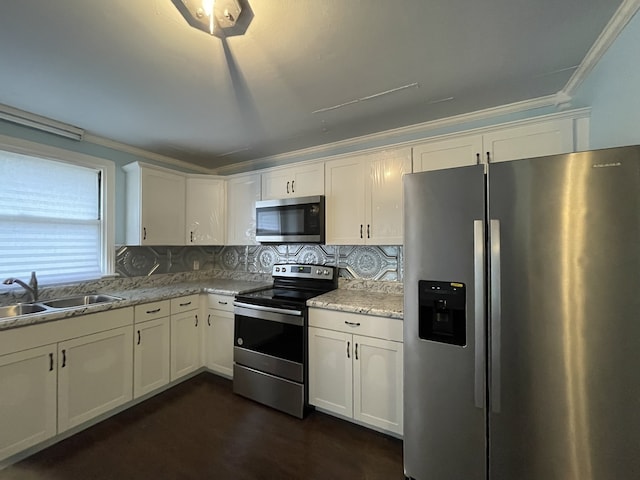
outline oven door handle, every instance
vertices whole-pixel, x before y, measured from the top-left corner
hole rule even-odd
[[[298,310],[283,309],[281,308],[263,306],[250,304],[234,301],[234,306],[269,312],[278,313],[289,315],[302,316],[302,311]]]
[[[304,318],[301,311],[284,309],[246,304],[239,302],[234,302],[234,314],[252,318],[277,322],[298,326],[304,326]]]

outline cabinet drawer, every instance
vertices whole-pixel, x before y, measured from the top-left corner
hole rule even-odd
[[[174,314],[187,311],[193,310],[199,308],[199,294],[194,294],[182,297],[174,298],[170,300],[171,304],[171,313]]]
[[[135,322],[138,323],[170,315],[170,301],[168,300],[152,302],[135,306],[134,314]]]
[[[208,307],[211,309],[223,310],[224,311],[233,312],[234,306],[233,307],[234,298],[233,296],[216,294],[208,294]]]
[[[315,308],[309,308],[309,326],[333,330],[337,331],[399,342],[403,342],[403,323],[401,320],[375,316]]]

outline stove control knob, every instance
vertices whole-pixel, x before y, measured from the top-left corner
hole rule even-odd
[[[282,272],[286,272],[286,267],[282,267],[281,271],[282,269]]]
[[[280,267],[276,267],[275,270],[276,272],[280,272]]]
[[[331,272],[327,269],[326,268],[323,272],[324,275],[329,275],[330,273]]]
[[[317,274],[315,275],[320,275],[322,272],[320,269],[316,269],[315,273]]]

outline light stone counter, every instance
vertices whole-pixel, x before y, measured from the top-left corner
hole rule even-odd
[[[403,295],[398,293],[387,293],[389,292],[344,288],[340,288],[313,298],[307,301],[307,306],[317,308],[379,316],[403,320]]]
[[[99,290],[99,294],[107,294],[122,298],[122,300],[113,302],[95,304],[78,308],[51,310],[39,313],[19,316],[10,318],[0,319],[0,331],[3,330],[41,323],[82,315],[132,306],[139,304],[179,297],[193,294],[206,293],[214,293],[232,296],[239,293],[246,293],[270,287],[271,282],[241,280],[222,278],[212,278],[193,281],[184,281],[172,283],[152,285],[148,286],[141,284],[135,286],[127,285],[124,290],[118,289],[122,285],[105,286]],[[65,296],[73,296],[81,293],[74,293],[66,292]],[[81,295],[88,294],[82,291]]]

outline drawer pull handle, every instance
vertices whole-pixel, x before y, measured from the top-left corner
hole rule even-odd
[[[198,316],[196,313],[195,318],[195,327],[199,326],[198,325]]]
[[[54,358],[53,353],[49,353],[49,371],[53,371],[54,367]]]
[[[137,344],[138,345],[140,345],[141,341],[141,333],[139,329],[137,332],[138,339]]]
[[[361,325],[360,322],[353,322],[345,321],[345,325],[346,323],[347,325],[356,327]]]
[[[350,355],[350,341],[348,341],[347,344],[347,358],[351,358]]]
[[[192,302],[190,301],[185,303],[181,303],[178,305],[182,307],[190,305]]]
[[[64,348],[62,351],[63,360],[61,368],[64,368],[66,365],[66,351]]]
[[[147,314],[151,314],[155,313],[160,312],[161,308],[157,308],[157,309],[146,311]]]
[[[222,305],[226,305],[229,303],[225,301],[223,301],[225,302],[221,301],[219,301],[217,302]]]
[[[207,318],[207,323],[209,327],[211,326],[211,322],[210,321],[211,315],[209,314]]]

